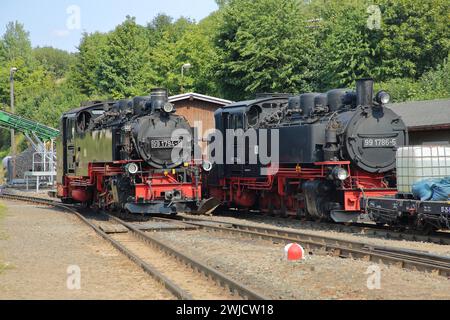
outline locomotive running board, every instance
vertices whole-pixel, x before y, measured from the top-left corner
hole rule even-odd
[[[197,210],[192,212],[192,214],[203,215],[208,215],[212,213],[215,209],[221,205],[221,201],[220,201],[215,198],[208,198],[210,199],[203,200],[200,204]]]
[[[331,217],[334,222],[339,223],[352,223],[350,222],[357,223],[370,222],[370,220],[367,214],[362,214],[359,212],[351,212],[345,211],[335,210],[331,212]]]

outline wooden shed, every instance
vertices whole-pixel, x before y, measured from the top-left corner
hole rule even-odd
[[[169,96],[169,101],[174,104],[178,114],[184,116],[193,127],[199,122],[203,125],[200,133],[202,137],[207,130],[215,128],[214,114],[216,110],[224,106],[232,103],[232,101],[191,92],[170,97]],[[202,143],[203,150],[205,150],[206,144]]]

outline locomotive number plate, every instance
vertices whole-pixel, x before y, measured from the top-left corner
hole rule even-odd
[[[168,149],[176,147],[180,142],[180,140],[161,139],[153,140],[151,140],[151,148],[156,149]]]
[[[366,148],[387,148],[396,147],[397,145],[397,139],[395,138],[365,138],[363,143],[363,147]]]

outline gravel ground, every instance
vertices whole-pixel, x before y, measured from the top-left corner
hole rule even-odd
[[[187,254],[203,260],[213,267],[274,299],[408,299],[450,299],[450,280],[440,276],[413,271],[403,270],[397,267],[381,266],[381,289],[369,290],[367,286],[368,276],[368,268],[375,265],[369,262],[319,255],[312,255],[302,262],[288,262],[283,260],[284,245],[263,241],[240,239],[232,236],[202,231],[186,231],[182,232],[163,232],[155,234],[158,238],[169,241],[173,246],[184,249]]]
[[[173,298],[168,292],[133,263],[95,234],[95,232],[81,222],[74,216],[50,209],[46,207],[37,207],[16,202],[4,201],[7,207],[6,217],[0,226],[7,234],[7,238],[0,241],[0,260],[8,265],[7,269],[0,273],[0,299],[169,299]],[[73,265],[79,266],[81,271],[81,290],[71,290],[67,289],[68,267]]]
[[[276,219],[268,217],[264,219],[259,217],[251,218],[238,218],[222,216],[201,216],[202,219],[221,221],[229,223],[244,224],[253,225],[263,227],[275,227],[293,231],[300,231],[305,233],[314,235],[327,236],[332,238],[336,238],[344,240],[357,241],[380,246],[386,246],[425,251],[436,254],[450,256],[450,245],[443,245],[423,242],[389,239],[384,239],[377,236],[360,233],[353,233],[341,232],[330,230],[321,230],[313,229],[304,225],[300,220],[290,219]],[[182,215],[188,217],[190,215]]]

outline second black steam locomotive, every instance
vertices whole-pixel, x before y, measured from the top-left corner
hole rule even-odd
[[[281,95],[264,96],[254,100],[235,103],[218,110],[215,115],[217,128],[224,135],[223,152],[224,158],[214,168],[209,177],[208,192],[225,206],[243,209],[254,209],[284,215],[291,215],[343,222],[355,221],[361,216],[361,198],[392,195],[396,194],[395,167],[395,157],[397,148],[408,144],[408,134],[406,125],[398,115],[384,105],[389,102],[389,95],[383,91],[373,94],[374,81],[370,79],[357,80],[356,90],[332,90],[326,93],[308,93],[297,96]],[[261,161],[261,137],[267,134],[271,152],[279,152],[278,162],[269,164]],[[245,133],[252,129],[257,132],[258,141],[256,146],[250,146],[247,138],[239,142],[237,137],[227,136],[226,131],[242,129]],[[258,163],[250,164],[248,160],[256,154]],[[245,154],[236,156],[244,143]],[[262,174],[261,168],[267,169],[268,174]],[[278,150],[272,148],[275,144],[279,146]],[[228,154],[230,150],[234,151],[233,155]]]

